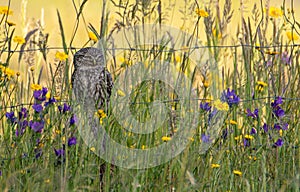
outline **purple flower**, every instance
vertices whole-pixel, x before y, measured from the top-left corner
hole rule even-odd
[[[52,104],[56,102],[56,99],[55,98],[51,98],[46,102],[45,103],[44,105],[45,107]]]
[[[269,125],[268,125],[265,123],[264,122],[263,129],[265,132],[268,132],[269,128],[270,129]]]
[[[66,103],[64,103],[63,106],[58,106],[59,111],[65,113],[68,111],[70,111],[71,107]]]
[[[286,52],[283,52],[281,56],[281,61],[284,63],[282,64],[290,65],[291,63],[291,59],[288,53],[289,52],[284,51]]]
[[[68,146],[76,145],[77,142],[76,137],[72,137],[68,139]]]
[[[273,113],[276,117],[280,118],[284,116],[285,114],[285,112],[281,107],[277,106],[273,111]]]
[[[29,126],[33,131],[37,132],[41,132],[44,127],[44,122],[40,122],[36,121],[36,122],[31,121],[29,122]]]
[[[43,106],[40,104],[33,104],[32,108],[36,111],[35,112],[39,113],[40,112],[43,110]]]
[[[274,129],[278,130],[282,129],[283,130],[287,130],[289,125],[287,124],[289,123],[278,123],[274,124]]]
[[[209,113],[208,122],[210,124],[212,119],[217,113],[218,112],[217,109],[214,109],[213,111]]]
[[[279,105],[283,103],[282,98],[283,97],[278,97],[274,100],[275,101],[271,103],[271,105],[274,109],[278,107],[279,107]]]
[[[55,155],[58,157],[63,157],[65,154],[65,150],[63,148],[59,149],[55,149],[54,147]]]
[[[245,110],[247,111],[247,116],[250,117],[254,118],[254,119],[258,118],[258,109],[256,108],[252,113],[250,109]]]
[[[2,171],[0,169],[0,176],[2,176]]]
[[[210,136],[208,135],[202,134],[201,139],[204,143],[210,143]]]
[[[243,140],[244,147],[249,147],[250,145],[250,140],[245,138]]]
[[[200,109],[204,110],[205,111],[210,111],[211,109],[211,107],[208,102],[204,102],[206,103],[200,103]]]
[[[41,101],[45,101],[46,99],[46,95],[48,91],[48,89],[44,87],[43,86],[42,90],[35,90],[33,94],[33,96],[36,100]]]
[[[252,126],[250,133],[252,135],[257,134],[257,130],[253,127]]]
[[[275,147],[281,147],[284,143],[284,141],[280,138],[272,145]]]
[[[19,110],[19,119],[26,118],[28,115],[28,110],[25,108],[23,107],[22,107],[20,112]]]
[[[70,126],[75,124],[78,120],[75,114],[71,116],[73,117],[70,118]]]
[[[23,133],[24,133],[26,128],[28,125],[28,121],[26,120],[22,121],[20,121],[18,122],[18,126],[15,133],[17,137],[21,135],[23,135]]]
[[[5,117],[6,115],[6,117],[11,123],[15,123],[15,122],[17,118],[15,116],[13,111],[11,112],[6,112]]]
[[[35,158],[37,159],[42,156],[42,149],[38,148],[37,148],[34,150],[35,154]]]
[[[230,107],[232,107],[232,105],[237,104],[240,102],[240,98],[236,95],[234,90],[230,90],[228,87],[227,91],[223,91],[221,98],[221,99],[223,102],[227,102]]]

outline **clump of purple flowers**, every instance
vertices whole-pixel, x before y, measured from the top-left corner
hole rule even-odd
[[[236,94],[234,90],[230,90],[229,87],[227,90],[223,91],[222,95],[221,96],[221,101],[226,102],[228,103],[229,107],[233,107],[231,106],[236,105],[240,102],[240,99]]]
[[[281,97],[277,97],[274,101],[274,102],[271,103],[272,109],[273,109],[273,113],[276,117],[281,118],[285,115],[285,112],[280,106],[283,102]]]

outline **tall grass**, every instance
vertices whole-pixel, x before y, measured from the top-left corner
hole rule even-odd
[[[79,4],[72,0],[76,21],[73,26],[65,22],[57,9],[58,26],[61,36],[61,49],[55,60],[50,57],[47,40],[48,36],[41,25],[33,29],[27,29],[24,43],[15,40],[15,26],[9,24],[9,14],[0,13],[0,56],[1,60],[0,99],[1,104],[0,119],[0,188],[4,191],[189,191],[300,191],[299,124],[299,49],[296,44],[299,38],[299,24],[295,19],[293,7],[287,8],[286,1],[278,11],[269,5],[269,0],[253,7],[251,17],[247,18],[243,15],[243,8],[235,39],[231,39],[228,30],[234,13],[231,4],[231,0],[227,0],[222,4],[217,1],[211,1],[205,4],[195,1],[185,0],[184,6],[179,8],[180,17],[183,24],[181,29],[190,32],[183,39],[171,38],[175,42],[180,41],[181,49],[176,49],[175,44],[144,45],[142,41],[138,46],[122,51],[109,48],[109,40],[127,27],[144,26],[150,23],[160,26],[176,22],[174,18],[179,17],[174,10],[174,3],[159,0],[155,1],[103,1],[101,8],[101,17],[99,30],[85,20],[87,0],[83,0]],[[193,103],[197,109],[197,126],[189,143],[182,153],[166,163],[146,169],[128,169],[112,165],[95,154],[95,147],[86,145],[79,133],[78,121],[70,81],[72,70],[72,55],[78,50],[72,47],[80,24],[85,25],[91,37],[83,46],[94,46],[97,40],[102,40],[108,58],[112,58],[106,65],[116,80],[137,62],[144,62],[150,73],[155,67],[154,59],[158,59],[175,67],[174,75],[180,72],[190,79],[199,100],[180,103],[180,98],[171,87],[160,81],[145,81],[134,87],[130,95],[124,95],[121,90],[117,93],[129,102],[133,120],[144,122],[151,118],[151,104],[156,100],[163,100],[169,117],[153,134],[137,134],[124,129],[110,109],[102,120],[104,128],[117,143],[132,149],[148,149],[162,144],[175,137],[177,132],[185,127],[180,122],[185,114],[183,103]],[[216,101],[223,95],[223,104],[229,105],[216,139],[211,139],[209,134]],[[193,51],[204,48],[193,45],[199,45],[199,38],[204,43],[205,49],[218,65],[212,67],[208,64],[197,68],[198,63],[189,58]],[[227,89],[234,90],[240,101],[233,104],[228,101],[233,98],[224,99]],[[19,57],[18,62],[27,65],[18,72],[12,70],[14,57]],[[64,32],[66,27],[73,27],[72,35],[69,39]],[[115,23],[110,28],[109,19],[112,14],[116,16]],[[134,81],[141,74],[135,73],[132,77],[124,76]],[[207,16],[196,14],[195,10],[206,12]],[[211,147],[203,152],[201,146],[207,144]],[[34,122],[40,123],[44,126],[40,130]],[[140,35],[136,33],[135,39],[138,43]],[[41,112],[36,108],[39,103],[42,107]],[[202,108],[207,101],[209,109]],[[112,12],[108,6],[113,6],[116,11]],[[31,84],[44,84],[43,88]],[[37,53],[42,59],[35,60]],[[213,92],[215,86],[218,98]],[[254,111],[258,108],[258,116]],[[244,7],[243,0],[240,8]]]

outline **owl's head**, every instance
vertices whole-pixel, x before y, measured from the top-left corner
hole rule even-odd
[[[105,66],[104,57],[102,50],[92,47],[81,48],[78,52],[75,53],[73,61],[75,69],[77,68],[86,67],[90,67]]]

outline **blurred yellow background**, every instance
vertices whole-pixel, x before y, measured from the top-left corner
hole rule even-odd
[[[44,20],[45,32],[50,34],[49,41],[50,46],[62,46],[61,41],[58,20],[56,10],[60,11],[65,30],[66,39],[68,43],[71,37],[76,18],[75,10],[71,0],[53,0],[49,1],[41,0],[11,0],[11,7],[15,14],[9,17],[10,21],[17,23],[15,35],[19,35],[24,36],[26,31],[24,31],[27,24],[34,19],[35,21],[40,20]],[[240,21],[241,11],[241,1],[244,5],[243,17],[252,16],[250,15],[255,2],[259,8],[260,6],[260,0],[241,0],[232,2],[232,9],[234,10],[233,19],[227,32],[234,37],[236,37],[237,26]],[[88,0],[84,8],[83,14],[87,24],[90,23],[99,31],[99,23],[101,18],[102,4],[102,0]],[[87,31],[81,18],[80,26],[73,45],[76,46],[83,46],[88,39]],[[184,5],[184,1],[174,1],[175,5],[174,10],[174,16],[171,23],[165,23],[170,25],[179,27],[183,24],[179,11]],[[114,20],[119,17],[113,14],[116,10],[109,1],[107,1],[108,9],[111,13],[110,25],[114,25]],[[296,20],[300,21],[300,1],[294,1],[294,7]],[[282,6],[283,0],[270,0],[270,6],[278,7]],[[204,8],[206,2],[210,2],[207,0],[202,1],[198,1],[201,8]],[[7,7],[9,0],[2,0],[0,4]],[[291,0],[286,0],[286,7],[290,8]],[[169,0],[163,0],[162,12],[164,9],[164,3],[169,3]],[[220,7],[222,8],[225,0],[220,0]],[[82,0],[75,0],[78,7]],[[265,0],[263,2],[265,5]]]

